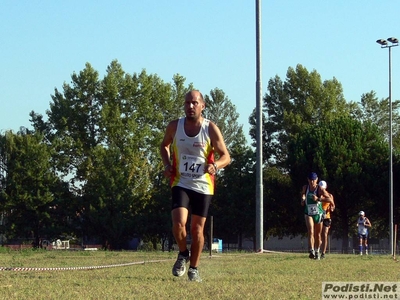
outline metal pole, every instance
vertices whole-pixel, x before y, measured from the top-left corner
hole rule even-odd
[[[394,227],[395,231],[394,229],[394,244],[395,246],[394,245],[393,259],[396,260],[396,249],[397,233],[397,224],[395,224]]]
[[[263,166],[262,151],[263,147],[262,142],[262,99],[261,76],[261,0],[256,0],[256,78],[256,115],[257,121],[256,138],[257,140],[256,145],[256,216],[256,251],[263,251],[263,177],[262,170],[263,172],[262,164]]]
[[[387,47],[389,48],[389,100],[390,120],[389,124],[390,130],[389,142],[390,146],[390,244],[391,254],[393,257],[394,253],[393,232],[393,178],[393,154],[392,133],[392,107],[391,86],[391,47]]]
[[[394,251],[395,244],[394,246],[393,228],[394,224],[393,215],[394,211],[393,210],[393,151],[392,134],[393,136],[392,127],[392,110],[391,75],[391,48],[397,46],[398,46],[398,39],[391,36],[388,40],[382,39],[377,40],[376,42],[381,45],[381,48],[388,48],[389,52],[389,146],[390,150],[389,165],[389,195],[390,195],[389,199],[390,205],[389,203],[390,217],[389,223],[390,243],[390,247],[391,255],[394,256]],[[389,41],[392,44],[388,44]]]

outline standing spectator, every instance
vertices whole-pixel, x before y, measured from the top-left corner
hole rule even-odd
[[[359,251],[360,255],[363,255],[363,247],[364,245],[365,254],[368,255],[368,238],[369,228],[373,227],[372,226],[371,223],[367,217],[365,216],[365,212],[360,210],[359,214],[359,218],[357,220],[358,233],[359,243]]]

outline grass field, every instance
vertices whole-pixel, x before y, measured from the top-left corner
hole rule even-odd
[[[0,294],[2,299],[198,299],[321,299],[321,282],[326,281],[366,282],[373,281],[400,281],[399,263],[395,262],[391,256],[381,255],[362,256],[338,254],[328,255],[324,260],[316,261],[308,259],[308,254],[278,253],[239,253],[229,254],[221,253],[215,254],[210,258],[208,253],[203,253],[199,269],[203,283],[188,282],[186,275],[178,278],[171,275],[171,268],[176,258],[176,253],[148,252],[68,251],[61,250],[43,251],[25,250],[21,251],[0,251]],[[24,271],[16,271],[22,268],[31,268]],[[50,268],[40,272],[39,268]]]

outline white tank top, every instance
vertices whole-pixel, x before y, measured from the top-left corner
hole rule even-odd
[[[208,173],[204,173],[205,165],[214,163],[214,150],[211,144],[209,133],[209,120],[205,119],[204,118],[199,132],[194,138],[185,134],[184,125],[185,118],[179,118],[177,128],[172,145],[172,151],[173,165],[177,173],[171,177],[171,187],[178,186],[196,191],[202,194],[213,195],[214,193],[214,176]]]
[[[362,235],[363,235],[367,234],[368,230],[368,228],[364,225],[365,221],[365,217],[359,217],[358,220],[358,233]]]

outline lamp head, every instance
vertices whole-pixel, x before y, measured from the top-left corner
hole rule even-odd
[[[388,44],[386,40],[384,39],[378,39],[376,42],[381,45],[384,46],[386,46]]]
[[[388,38],[388,41],[394,44],[398,44],[398,39],[393,37],[389,37],[391,38]]]

